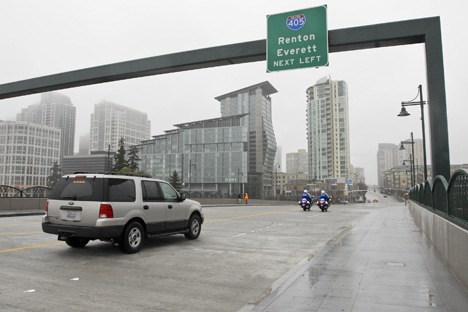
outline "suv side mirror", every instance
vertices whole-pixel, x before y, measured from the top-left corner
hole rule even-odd
[[[186,194],[182,193],[181,192],[179,199],[179,201],[183,201],[186,200]]]

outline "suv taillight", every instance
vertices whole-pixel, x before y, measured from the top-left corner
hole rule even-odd
[[[100,205],[99,218],[113,218],[113,210],[111,205],[109,204],[102,204]]]
[[[48,213],[48,206],[49,202],[47,201],[46,200],[45,208],[45,212],[46,216]]]

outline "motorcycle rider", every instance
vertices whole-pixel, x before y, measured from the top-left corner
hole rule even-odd
[[[329,203],[330,203],[330,198],[328,194],[323,190],[322,190],[320,195],[320,199],[323,198]]]
[[[313,202],[312,201],[312,196],[308,193],[307,189],[305,189],[302,195],[302,198],[306,198],[309,203]]]

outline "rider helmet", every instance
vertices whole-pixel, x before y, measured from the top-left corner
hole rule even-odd
[[[307,193],[307,190],[305,188],[304,193]]]
[[[324,194],[326,192],[323,190],[322,189],[321,194]]]

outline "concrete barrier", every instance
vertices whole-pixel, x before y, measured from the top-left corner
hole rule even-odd
[[[46,198],[24,198],[7,197],[3,198],[0,198],[0,211],[38,210],[43,211],[45,208]],[[212,198],[192,198],[195,200],[206,206],[218,206],[245,205],[245,201],[243,198],[239,203],[238,199]],[[248,205],[295,205],[297,202],[285,201],[263,200],[252,199],[248,201]]]
[[[11,211],[22,210],[44,210],[45,208],[46,198],[22,198],[8,197],[0,198],[0,210],[7,210]]]
[[[409,208],[416,224],[421,230],[430,240],[452,272],[461,283],[468,289],[468,231],[413,202],[409,200]]]
[[[245,200],[241,198],[240,202],[236,197],[236,199],[224,198],[190,198],[199,202],[203,205],[216,206],[245,205]],[[277,205],[294,205],[298,202],[290,201],[284,201],[266,200],[252,199],[248,199],[248,205],[271,205],[269,206]]]

